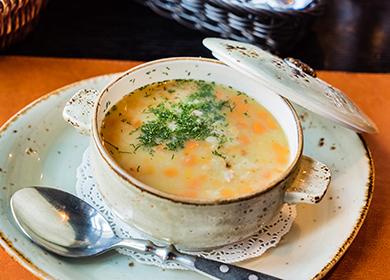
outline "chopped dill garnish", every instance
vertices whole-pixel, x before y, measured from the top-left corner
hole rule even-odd
[[[222,159],[226,160],[226,156],[220,153],[218,150],[214,150],[213,152],[212,150],[212,154],[222,158]]]
[[[139,130],[139,128],[135,128],[137,129],[133,129],[133,130],[129,132],[129,135],[131,135],[135,133],[135,132]]]
[[[146,113],[152,115],[151,120],[144,123],[140,128],[140,134],[138,138],[140,145],[150,149],[158,145],[164,145],[166,149],[173,151],[183,148],[187,140],[205,140],[209,137],[214,137],[220,146],[228,140],[224,132],[227,125],[224,109],[226,108],[232,111],[235,107],[227,100],[217,100],[215,93],[215,83],[209,83],[204,81],[184,80],[176,80],[176,84],[182,85],[188,82],[196,83],[197,89],[185,99],[177,103],[174,103],[168,100],[164,101],[156,106],[148,108]]]
[[[106,145],[107,144],[113,148],[119,153],[132,153],[128,151],[123,151],[119,149],[119,147],[113,144],[105,139],[103,139],[103,141]],[[110,152],[112,154],[113,154],[111,150]]]
[[[103,138],[104,143],[105,143],[112,147],[116,150],[118,151],[119,149],[117,146],[104,139]]]

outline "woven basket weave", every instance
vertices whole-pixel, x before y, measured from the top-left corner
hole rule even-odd
[[[34,25],[40,12],[45,5],[48,0],[0,0],[0,49],[3,49],[12,44],[22,39],[30,32]]]
[[[255,7],[248,1],[208,0],[135,0],[149,7],[158,14],[175,20],[185,26],[195,29],[203,31],[209,34],[217,34],[221,37],[254,43],[272,51],[281,51],[290,49],[303,37],[312,23],[314,18],[321,14],[325,5],[325,0],[316,0],[310,5],[303,10],[287,11],[280,11]]]

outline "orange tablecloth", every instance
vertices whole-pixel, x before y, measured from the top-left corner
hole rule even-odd
[[[376,168],[376,173],[374,197],[366,220],[357,237],[342,259],[326,277],[330,279],[390,279],[390,272],[389,268],[390,260],[390,181],[390,153],[390,74],[370,74],[335,72],[324,72],[319,73],[320,77],[345,91],[378,125],[380,133],[376,135],[364,135],[372,152]],[[101,74],[122,71],[135,66],[140,62],[123,61],[72,59],[34,58],[26,57],[0,57],[0,125],[20,109],[42,95],[64,85],[86,78]],[[35,279],[32,275],[11,258],[0,248],[0,280],[17,279]]]

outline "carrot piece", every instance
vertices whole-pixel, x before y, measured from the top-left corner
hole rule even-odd
[[[275,152],[282,153],[286,153],[284,154],[288,153],[289,150],[288,147],[286,147],[276,142],[272,142],[272,147]]]
[[[194,189],[199,189],[203,184],[207,177],[208,176],[203,175],[198,177],[197,177],[193,179],[189,182],[189,188]]]
[[[262,173],[262,177],[267,180],[270,180],[271,179],[273,174],[272,173],[270,170],[268,170]]]
[[[225,198],[229,198],[233,196],[234,195],[234,191],[230,188],[225,188],[221,190],[221,195]]]
[[[193,155],[189,155],[185,157],[184,160],[184,165],[189,166],[193,166],[197,164],[198,162],[197,157]]]
[[[285,164],[289,161],[288,160],[289,149],[280,144],[276,142],[273,142],[272,144],[272,148],[276,154],[276,161],[281,164]]]
[[[275,129],[277,128],[277,124],[275,120],[270,116],[268,115],[266,119],[265,117],[265,120],[269,129]]]
[[[185,153],[189,153],[195,149],[199,146],[199,143],[196,141],[191,141],[191,140],[187,142],[185,146],[184,151]]]
[[[190,183],[189,181],[188,186],[182,194],[183,196],[188,197],[194,198],[199,196],[199,192],[203,184],[207,177],[208,176],[203,175],[190,180]]]
[[[135,128],[139,128],[142,124],[142,121],[138,119],[134,121],[133,125]]]
[[[250,140],[248,136],[244,134],[240,134],[238,138],[238,140],[241,144],[246,145],[250,143]]]
[[[182,193],[181,192],[181,196],[192,198],[195,198],[199,196],[199,191],[195,189],[188,189]]]
[[[238,127],[242,129],[243,129],[247,128],[247,124],[245,122],[239,121],[236,123],[237,127]]]
[[[288,160],[287,156],[285,155],[278,155],[276,161],[280,164],[287,164]]]
[[[252,125],[252,131],[257,134],[259,134],[264,133],[266,129],[264,127],[261,123],[257,122],[254,122]]]
[[[256,114],[256,116],[260,118],[261,119],[262,119],[266,118],[268,114],[267,113],[266,111],[262,110],[258,110]]]
[[[176,168],[170,167],[172,168],[167,168],[164,170],[164,174],[168,177],[174,177],[178,175],[178,170]]]
[[[250,106],[244,101],[245,99],[241,96],[234,96],[229,99],[231,99],[233,103],[234,109],[232,112],[232,113],[241,117],[243,113],[247,112],[250,108]]]
[[[240,190],[240,193],[243,194],[248,194],[252,192],[253,192],[253,188],[251,186],[247,185],[242,185],[239,190]]]
[[[267,112],[263,110],[259,110],[256,115],[262,120],[263,120],[268,128],[273,129],[277,128],[277,124],[273,117]]]
[[[215,94],[216,98],[220,100],[223,98],[223,93],[221,91],[217,90]]]
[[[242,116],[242,114],[243,114],[249,110],[249,106],[247,104],[240,102],[239,103],[235,103],[235,106],[233,111],[234,113],[239,115]]]

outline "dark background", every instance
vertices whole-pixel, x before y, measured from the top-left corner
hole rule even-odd
[[[50,0],[35,30],[23,41],[5,51],[5,54],[39,56],[93,58],[127,59],[136,60],[150,60],[158,58],[174,56],[201,56],[210,57],[210,53],[202,46],[201,41],[206,35],[198,31],[188,29],[171,20],[160,17],[147,8],[130,0],[114,0],[110,1],[94,0]],[[390,0],[330,0],[323,16],[317,20],[312,29],[294,49],[283,55],[299,58],[317,69],[354,71],[365,72],[390,72]]]

